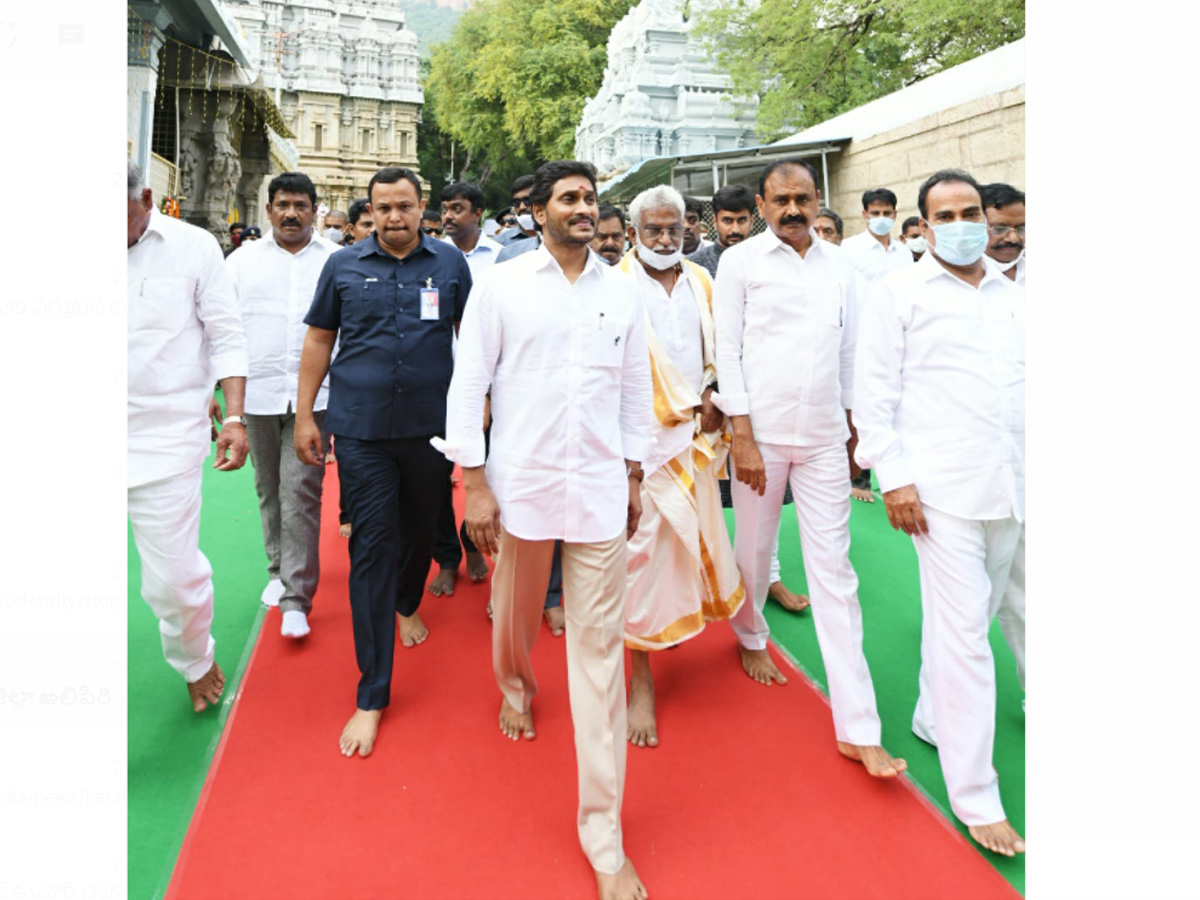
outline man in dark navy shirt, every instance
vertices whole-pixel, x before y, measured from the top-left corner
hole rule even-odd
[[[453,368],[452,344],[472,283],[466,259],[455,246],[423,235],[419,227],[423,202],[419,178],[409,169],[388,166],[372,177],[367,193],[376,230],[371,236],[330,256],[321,274],[310,311],[300,367],[295,439],[296,453],[306,464],[323,465],[320,433],[311,412],[318,387],[328,371],[330,382],[325,428],[335,439],[342,498],[351,523],[349,588],[357,659],[361,674],[355,711],[339,741],[344,756],[370,754],[383,708],[389,704],[397,612],[404,646],[422,642],[428,633],[417,612],[430,566],[438,516],[452,466],[428,441],[444,434],[447,392]],[[330,365],[335,340],[339,353]]]

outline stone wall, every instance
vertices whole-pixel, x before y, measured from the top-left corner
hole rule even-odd
[[[1006,182],[1024,191],[1025,177],[1025,89],[1023,85],[939,112],[863,141],[852,141],[843,151],[828,158],[832,203],[826,203],[845,219],[845,237],[865,231],[860,197],[865,190],[881,187],[891,188],[898,196],[897,226],[908,216],[919,214],[916,203],[920,183],[941,168],[963,168],[981,183]]]

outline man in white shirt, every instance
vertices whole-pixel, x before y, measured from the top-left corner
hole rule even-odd
[[[494,668],[503,697],[499,718],[500,730],[514,740],[535,738],[531,706],[537,687],[529,656],[539,631],[555,541],[561,540],[569,690],[579,774],[579,836],[604,900],[645,898],[645,890],[623,849],[620,815],[627,749],[623,634],[627,539],[636,531],[641,511],[639,483],[651,439],[652,390],[644,311],[633,280],[589,250],[598,214],[594,168],[586,162],[556,161],[540,167],[530,191],[533,213],[546,241],[540,248],[484,273],[469,299],[449,394],[446,439],[433,442],[463,468],[467,528],[476,545],[497,557],[492,582]],[[482,412],[489,386],[494,417],[486,470]]]
[[[476,184],[457,182],[444,187],[441,193],[441,211],[443,228],[447,237],[465,256],[474,282],[496,262],[501,246],[483,234],[480,227],[485,199],[481,190]],[[433,596],[453,596],[460,566],[465,552],[468,577],[472,583],[482,583],[489,571],[487,562],[471,540],[464,527],[460,530],[456,524],[452,495],[452,484],[447,481],[444,504],[439,517],[437,538],[434,548],[433,557],[440,570],[426,588]]]
[[[269,184],[266,211],[272,230],[263,240],[247,243],[227,259],[227,267],[240,307],[247,338],[250,368],[246,391],[247,430],[268,565],[268,583],[262,594],[262,603],[282,609],[281,635],[292,639],[309,635],[308,619],[319,578],[319,530],[324,467],[304,466],[293,449],[300,360],[307,328],[304,322],[323,266],[338,246],[313,233],[316,188],[307,174],[290,172],[277,175]],[[323,429],[328,389],[326,380],[319,389],[313,414],[327,446],[329,440]]]
[[[920,188],[918,204],[929,249],[922,261],[877,283],[866,306],[858,354],[854,418],[859,432],[858,462],[875,467],[891,524],[911,535],[918,556],[923,607],[922,678],[926,685],[914,719],[914,731],[927,714],[936,728],[938,751],[952,809],[984,847],[1008,856],[1024,851],[1024,841],[1006,820],[991,759],[995,724],[995,670],[987,633],[1004,591],[1024,523],[1024,292],[983,258],[989,231],[978,186],[966,172],[948,169],[934,174]]]
[[[645,476],[641,484],[642,514],[637,531],[628,544],[629,565],[626,583],[625,641],[632,658],[627,734],[630,742],[640,747],[659,745],[650,652],[674,647],[702,632],[707,621],[728,619],[746,598],[725,522],[718,479],[728,453],[728,430],[724,416],[711,400],[717,377],[711,301],[712,285],[705,268],[682,257],[684,198],[671,186],[658,186],[639,193],[630,206],[629,240],[636,248],[624,257],[620,267],[635,278],[648,316],[647,339],[654,378],[654,443],[643,465]]]
[[[881,731],[870,674],[862,648],[862,618],[857,593],[857,578],[849,560],[850,463],[847,459],[848,411],[852,407],[858,278],[842,249],[817,238],[811,227],[820,209],[816,170],[803,159],[785,159],[768,164],[760,177],[757,207],[769,229],[724,251],[713,291],[720,387],[713,400],[733,420],[735,553],[750,598],[731,620],[746,673],[761,684],[787,683],[766,650],[770,631],[762,612],[767,592],[771,552],[777,535],[785,483],[791,483],[816,631],[826,668],[838,749],[847,757],[861,761],[871,775],[891,778],[907,766],[880,747]]]
[[[914,261],[919,261],[926,251],[926,241],[924,237],[918,216],[910,216],[902,222],[900,241],[911,251]]]
[[[214,658],[212,568],[199,547],[202,467],[210,446],[209,404],[215,379],[220,381],[228,412],[217,440],[215,469],[232,472],[244,465],[248,446],[242,414],[247,366],[246,340],[219,244],[210,233],[157,212],[138,165],[128,162],[128,427],[127,494],[128,514],[142,566],[142,595],[158,618],[165,659],[186,680],[195,713],[218,703],[225,679]]]

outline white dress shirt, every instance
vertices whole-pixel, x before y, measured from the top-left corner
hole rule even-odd
[[[850,437],[844,410],[852,408],[859,279],[843,249],[811,235],[813,241],[804,258],[768,230],[725,249],[714,285],[713,299],[719,391],[712,398],[728,416],[749,414],[756,441],[794,446],[817,446],[844,442]]]
[[[914,262],[913,254],[906,244],[899,241],[893,236],[886,247],[867,230],[859,234],[845,239],[840,246],[848,253],[856,270],[862,274],[868,286],[891,272],[910,267]]]
[[[703,336],[699,309],[691,278],[687,277],[686,268],[670,294],[648,274],[640,263],[635,261],[632,270],[655,335],[691,388],[698,394],[702,392],[704,377]],[[695,424],[690,420],[666,430],[659,429],[643,466],[646,478],[693,443]]]
[[[242,245],[227,258],[226,263],[239,304],[246,335],[249,363],[244,411],[256,415],[280,415],[295,410],[300,359],[308,326],[303,322],[312,304],[317,281],[326,261],[340,247],[314,233],[307,245],[294,254],[277,244],[272,228],[265,237]],[[327,407],[328,381],[326,376],[319,389],[313,409],[319,412]]]
[[[587,543],[610,540],[622,532],[627,518],[628,488],[624,459],[644,461],[651,442],[653,399],[644,312],[635,281],[591,252],[583,272],[573,286],[545,246],[484,272],[471,291],[459,334],[459,351],[449,391],[446,438],[432,443],[462,467],[477,467],[486,461],[482,425],[484,400],[490,385],[493,422],[486,474],[499,506],[503,528],[515,536],[527,540],[559,539]]]
[[[216,380],[247,375],[246,341],[237,304],[219,244],[209,232],[152,210],[147,229],[127,255],[128,443],[127,485],[132,488],[200,467],[211,447],[208,410]]]
[[[480,275],[494,264],[498,255],[503,248],[501,244],[480,232],[475,246],[470,252],[464,252],[471,274],[473,282],[479,279]],[[447,242],[454,244],[452,238],[446,237]]]
[[[1025,252],[1024,249],[1013,263],[1007,264],[1000,263],[994,260],[990,260],[1003,272],[1015,268],[1015,283],[1023,287],[1025,286]]]
[[[910,269],[885,278],[874,286],[864,313],[857,362],[857,397],[853,417],[859,435],[856,461],[874,471],[884,492],[915,484],[923,504],[964,519],[1024,519],[1025,443],[1025,350],[1024,289],[1006,278],[985,256],[985,275],[978,289],[955,277],[928,253]]]

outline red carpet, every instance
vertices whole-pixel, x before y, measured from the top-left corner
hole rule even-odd
[[[345,759],[336,742],[353,707],[356,676],[347,594],[348,548],[337,535],[337,478],[332,468],[326,481],[322,587],[315,600],[311,636],[299,644],[280,638],[278,610],[268,614],[167,891],[168,900],[279,898],[595,898],[594,880],[575,833],[576,777],[562,643],[544,628],[534,657],[542,690],[535,704],[536,741],[512,743],[497,731],[498,692],[491,673],[487,585],[472,586],[463,577],[452,599],[426,598],[421,607],[431,638],[415,650],[398,647],[391,704],[372,757]],[[630,750],[624,816],[626,849],[655,900],[670,898],[1013,898],[1019,896],[976,851],[944,822],[907,783],[875,781],[836,752],[830,714],[823,697],[794,673],[786,687],[760,687],[742,674],[729,628],[717,623],[691,643],[655,656],[661,747]]]

